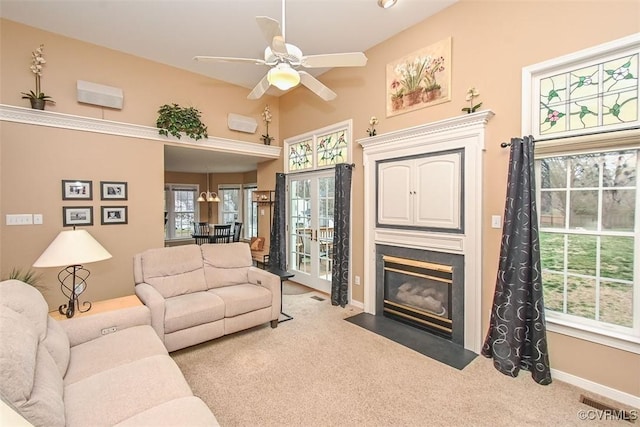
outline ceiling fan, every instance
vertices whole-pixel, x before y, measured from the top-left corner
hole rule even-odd
[[[257,16],[256,20],[265,38],[271,44],[265,48],[264,59],[204,56],[196,56],[192,59],[199,61],[218,62],[252,63],[258,65],[265,65],[272,67],[249,94],[247,99],[259,99],[272,85],[282,90],[287,90],[301,83],[325,101],[336,99],[337,94],[307,72],[298,68],[306,68],[358,67],[366,65],[367,59],[363,52],[358,52],[312,55],[303,55],[302,51],[294,45],[285,42],[285,0],[282,0],[282,31],[278,21],[266,16]]]

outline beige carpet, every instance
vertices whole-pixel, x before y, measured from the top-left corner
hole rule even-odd
[[[578,401],[582,390],[556,380],[550,386],[539,386],[525,370],[515,379],[502,375],[493,368],[491,360],[479,356],[463,370],[459,371],[343,320],[361,311],[350,306],[345,309],[331,306],[328,296],[314,292],[284,296],[284,310],[295,318],[280,324],[277,328],[259,327],[172,353],[195,393],[207,403],[223,426],[521,426],[556,426],[635,425],[624,421],[580,421],[578,411],[591,409]],[[311,296],[318,296],[325,301],[314,300]]]
[[[303,285],[293,281],[285,281],[283,284],[283,295],[297,295],[307,293],[314,290]]]

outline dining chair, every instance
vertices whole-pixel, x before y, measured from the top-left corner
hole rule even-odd
[[[195,239],[195,244],[200,245],[209,242],[209,226],[207,222],[193,222],[194,231],[191,236]]]
[[[209,241],[211,243],[230,243],[232,235],[231,234],[231,224],[214,224],[213,234],[210,236]]]
[[[233,237],[232,241],[235,242],[239,242],[240,240],[241,235],[241,231],[243,223],[239,222],[235,222],[234,225]]]

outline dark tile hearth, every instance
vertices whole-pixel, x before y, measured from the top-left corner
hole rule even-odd
[[[422,354],[459,370],[464,369],[477,355],[461,346],[422,330],[404,325],[400,322],[381,316],[377,316],[366,313],[361,313],[354,316],[344,319],[363,328],[382,336]]]

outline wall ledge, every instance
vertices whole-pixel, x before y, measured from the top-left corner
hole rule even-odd
[[[282,147],[209,136],[206,140],[194,140],[185,136],[181,140],[172,136],[166,137],[158,134],[158,128],[80,116],[42,110],[37,110],[4,104],[0,104],[0,121],[12,122],[74,130],[159,141],[164,144],[204,149],[221,152],[250,155],[270,159],[279,159]]]

